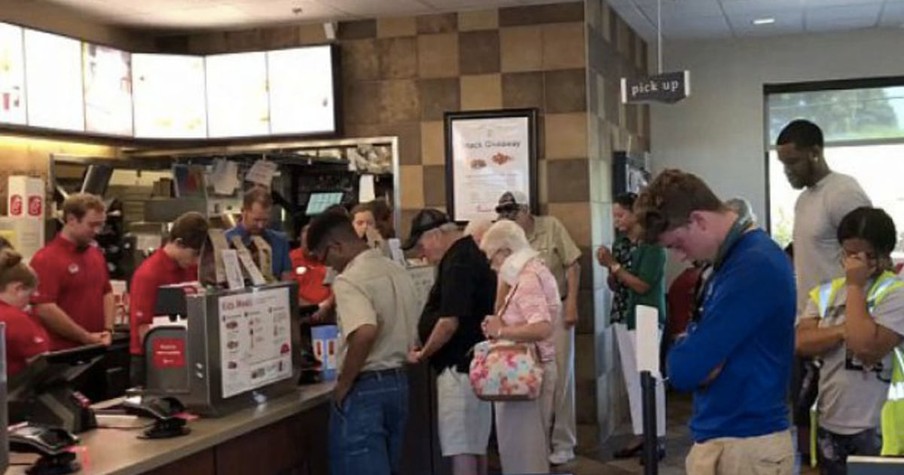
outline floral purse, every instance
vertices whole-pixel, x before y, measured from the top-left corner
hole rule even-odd
[[[523,401],[536,399],[540,395],[543,378],[543,371],[535,343],[523,343],[500,339],[482,341],[473,347],[473,356],[470,366],[469,377],[473,390],[479,399],[489,401]],[[517,284],[512,290],[497,315],[501,318],[517,288]]]

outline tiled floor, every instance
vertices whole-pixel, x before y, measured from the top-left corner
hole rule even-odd
[[[684,460],[692,444],[687,422],[691,413],[691,399],[690,395],[670,393],[668,397],[667,419],[667,449],[666,458],[660,463],[658,474],[663,475],[685,475]],[[628,436],[621,435],[610,438],[603,446],[596,450],[580,452],[576,460],[566,465],[555,467],[554,473],[566,473],[574,475],[617,475],[642,474],[644,467],[640,465],[638,459],[614,460],[611,453],[628,441]],[[801,475],[817,475],[817,470],[804,469]]]

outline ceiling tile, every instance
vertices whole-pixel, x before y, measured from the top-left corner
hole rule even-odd
[[[722,10],[718,0],[696,0],[690,1],[662,0],[661,5],[661,12],[663,19],[668,18],[690,17],[713,16],[722,15]],[[635,4],[650,18],[654,20],[657,16],[658,4],[657,0],[634,0]]]
[[[807,31],[820,31],[865,28],[877,26],[881,4],[861,4],[860,5],[810,8],[805,12],[805,24]]]
[[[361,17],[381,17],[397,15],[421,14],[436,13],[436,8],[417,0],[393,0],[389,1],[361,0],[318,0],[318,3]]]
[[[779,30],[796,29],[803,30],[804,20],[804,15],[802,10],[796,11],[786,11],[779,14],[765,13],[758,14],[748,13],[744,13],[728,14],[728,19],[733,31],[738,32],[744,31],[757,32],[775,32],[777,35]],[[760,19],[765,17],[773,18],[775,22],[771,24],[763,25],[753,25],[754,20]]]
[[[266,2],[261,2],[257,0],[229,0],[230,4],[241,10],[247,14],[249,22],[253,21],[257,23],[274,22],[274,23],[285,22],[326,21],[336,20],[347,13],[325,5],[311,1],[281,0]],[[301,8],[301,12],[297,14],[293,13],[295,8]]]
[[[886,3],[881,13],[880,22],[880,26],[887,27],[902,27],[904,24],[904,1],[898,1],[894,2],[890,2]]]

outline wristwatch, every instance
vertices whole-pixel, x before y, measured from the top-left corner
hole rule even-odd
[[[609,266],[609,271],[613,276],[618,273],[618,271],[622,268],[621,264],[616,262]]]

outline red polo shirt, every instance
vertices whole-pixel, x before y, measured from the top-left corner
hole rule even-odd
[[[176,261],[165,253],[163,249],[158,249],[155,253],[143,262],[134,273],[130,285],[129,293],[130,303],[130,329],[131,336],[130,353],[134,355],[142,355],[144,352],[139,330],[140,325],[150,325],[153,319],[158,289],[162,286],[194,281],[198,278],[197,267],[181,268]]]
[[[89,332],[101,332],[105,330],[103,303],[104,296],[112,291],[106,261],[100,250],[94,245],[81,250],[74,244],[58,233],[57,237],[36,253],[29,263],[39,277],[38,287],[32,299],[33,304],[55,303],[77,324]],[[78,342],[70,341],[48,331],[52,351],[81,346]]]
[[[50,351],[50,343],[46,332],[42,325],[33,317],[20,309],[12,306],[0,299],[0,322],[5,323],[7,375],[11,377],[18,373],[26,367],[28,359],[36,355]]]
[[[299,286],[298,297],[310,304],[319,304],[331,296],[331,289],[323,284],[326,275],[327,269],[324,265],[309,257],[305,253],[303,249],[298,248],[290,251],[290,258],[292,266],[292,276]]]

